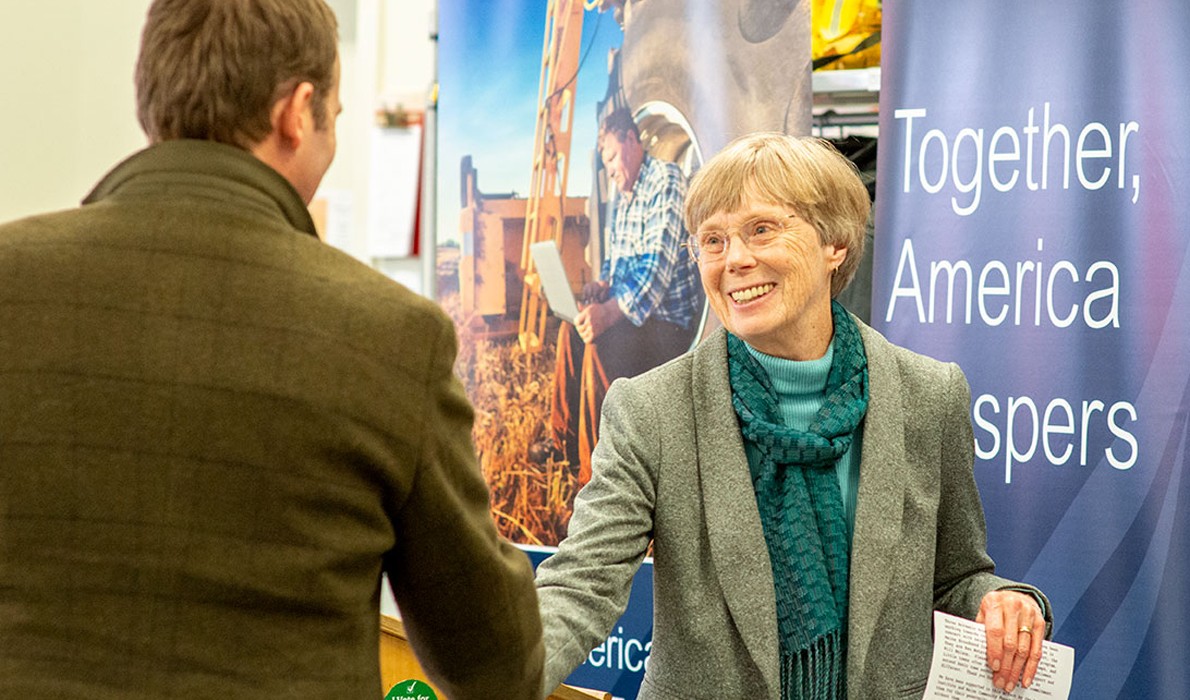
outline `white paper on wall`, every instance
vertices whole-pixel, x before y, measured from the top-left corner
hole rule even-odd
[[[311,211],[326,243],[343,251],[358,257],[360,244],[352,236],[352,226],[355,206],[353,193],[346,189],[327,189],[319,189],[311,205]],[[320,215],[324,220],[319,221]]]
[[[412,256],[415,215],[418,196],[418,177],[422,146],[422,126],[415,125],[405,128],[374,127],[370,138],[367,229],[368,233],[368,255],[373,258],[396,258]]]

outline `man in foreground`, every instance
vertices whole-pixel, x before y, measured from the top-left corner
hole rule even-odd
[[[530,568],[524,555],[497,537],[470,441],[472,410],[451,371],[457,343],[451,322],[437,307],[318,240],[307,206],[335,153],[335,120],[339,111],[336,19],[322,0],[156,0],[149,11],[136,73],[139,119],[152,145],[114,168],[77,209],[0,225],[0,551],[0,698],[377,698],[380,576],[386,571],[412,643],[428,675],[450,698],[531,697],[539,693],[543,649]]]

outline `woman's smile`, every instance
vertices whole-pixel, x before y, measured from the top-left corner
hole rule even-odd
[[[736,291],[730,292],[730,296],[737,305],[744,305],[767,295],[777,286],[772,283],[764,283],[747,287]]]

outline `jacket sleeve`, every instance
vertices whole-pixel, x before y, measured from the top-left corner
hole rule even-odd
[[[431,348],[425,398],[422,443],[413,483],[407,498],[393,516],[396,542],[386,561],[386,569],[409,639],[427,675],[452,700],[493,697],[525,699],[537,697],[541,687],[543,647],[532,569],[525,554],[499,536],[490,515],[488,488],[477,465],[471,435],[474,413],[452,369],[458,345],[449,318],[438,317],[437,337]]]
[[[942,418],[941,472],[934,591],[935,609],[969,619],[976,618],[982,597],[992,590],[1015,590],[1033,595],[1038,601],[1047,620],[1047,632],[1052,633],[1052,614],[1048,600],[1038,589],[994,575],[994,563],[987,553],[985,520],[980,497],[974,477],[974,442],[970,416],[970,390],[967,380],[957,365],[949,364]]]
[[[600,436],[592,456],[592,479],[577,495],[566,538],[560,545],[557,552],[537,567],[537,582],[546,646],[544,697],[566,678],[607,635],[626,608],[632,581],[643,559],[652,536],[655,495],[655,469],[658,440],[641,397],[625,379],[612,383],[603,403]]]

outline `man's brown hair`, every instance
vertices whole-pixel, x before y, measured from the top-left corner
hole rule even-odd
[[[630,134],[638,143],[640,139],[639,130],[631,113],[626,107],[619,107],[608,114],[601,120],[598,136],[600,142],[605,135],[612,135],[621,143],[625,143]]]
[[[337,23],[331,9],[321,0],[154,0],[147,14],[136,71],[138,120],[152,143],[176,139],[201,139],[249,148],[260,142],[271,131],[271,107],[303,81],[314,85],[313,106],[315,126],[323,129],[327,122],[326,101],[335,79],[334,68],[337,57]]]

